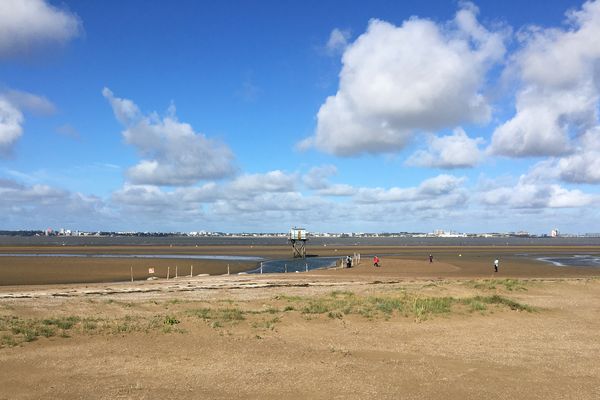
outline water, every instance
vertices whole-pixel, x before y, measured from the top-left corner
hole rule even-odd
[[[536,257],[537,260],[553,264],[553,265],[562,267],[566,266],[581,267],[600,267],[600,255],[559,255],[561,256],[543,257]]]
[[[252,256],[222,255],[192,255],[170,254],[98,254],[47,253],[0,253],[0,257],[45,257],[96,258],[131,258],[154,259],[183,259],[206,260],[239,261],[251,261],[258,262],[264,260],[264,258]]]
[[[285,272],[287,267],[287,272],[304,272],[306,269],[311,270],[331,267],[336,265],[336,261],[340,259],[340,257],[309,257],[305,259],[295,259],[271,260],[262,262],[262,267],[263,273],[281,273]],[[247,272],[248,273],[260,273],[260,265],[258,268]]]

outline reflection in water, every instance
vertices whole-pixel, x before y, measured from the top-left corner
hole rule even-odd
[[[538,260],[553,264],[553,265],[557,266],[570,266],[593,267],[600,267],[600,256],[596,255],[572,255],[566,256],[541,257],[535,258]]]
[[[263,273],[275,273],[290,272],[303,272],[307,270],[311,270],[331,267],[336,265],[336,261],[340,259],[339,257],[311,257],[304,259],[295,259],[275,260],[265,261],[261,263]],[[247,272],[249,273],[260,273],[261,270],[260,265],[258,268]]]

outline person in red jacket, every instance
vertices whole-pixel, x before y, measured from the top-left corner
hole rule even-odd
[[[376,254],[373,259],[374,268],[375,267],[379,267],[379,263],[380,261],[378,256]]]

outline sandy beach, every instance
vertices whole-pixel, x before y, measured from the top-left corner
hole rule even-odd
[[[600,397],[600,345],[596,337],[600,327],[600,270],[592,268],[557,267],[516,254],[541,252],[572,253],[572,249],[422,248],[362,248],[362,254],[381,253],[382,268],[374,268],[368,258],[352,269],[333,269],[286,274],[240,275],[187,276],[169,280],[21,285],[0,286],[0,399],[62,398],[69,399],[323,398],[444,399],[486,398],[551,399],[592,399]],[[80,264],[75,259],[71,265],[49,265],[41,258],[36,268],[69,272],[69,268],[99,274],[106,265]],[[283,256],[288,253],[285,247],[251,248],[226,248],[228,254]],[[170,254],[193,253],[219,254],[225,249],[156,248],[145,251]],[[345,254],[356,248],[319,249],[318,255]],[[500,272],[494,275],[491,260],[500,256]],[[103,261],[118,269],[125,266],[112,259]],[[130,253],[141,249],[119,248],[110,251]],[[8,264],[0,258],[3,278]],[[430,252],[435,257],[432,264],[426,259]],[[99,249],[76,249],[93,253]],[[5,254],[16,250],[3,248]]]
[[[133,258],[118,258],[119,255],[161,255],[165,257],[188,255],[251,256],[267,259],[280,259],[292,257],[288,246],[241,246],[213,245],[208,246],[0,246],[0,254],[42,254],[115,255],[109,258],[84,257],[0,257],[0,286],[14,285],[113,282],[130,280],[132,272],[135,280],[144,280],[151,276],[163,278],[175,276],[176,272],[179,276],[204,274],[217,275],[226,274],[228,269],[232,274],[255,268],[258,262],[243,261],[195,260],[160,258],[151,259]],[[501,275],[505,277],[577,277],[595,275],[599,269],[587,267],[558,267],[536,260],[536,255],[545,256],[568,254],[600,254],[600,246],[434,246],[430,247],[406,246],[338,246],[334,247],[310,246],[306,249],[311,256],[341,257],[358,253],[363,255],[363,263],[370,263],[370,256],[376,254],[382,258],[383,268],[376,270],[376,276],[390,276],[408,278],[477,278],[491,277],[493,259],[499,258],[501,262]],[[371,272],[351,270],[343,273],[359,276],[364,274],[371,278]],[[435,263],[422,265],[419,261],[427,261],[430,253],[434,258]],[[148,268],[154,268],[154,275],[148,273]]]

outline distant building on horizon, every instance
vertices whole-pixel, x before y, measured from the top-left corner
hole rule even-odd
[[[559,237],[560,233],[559,235],[559,230],[556,228],[555,228],[551,230],[550,235],[552,237]]]

